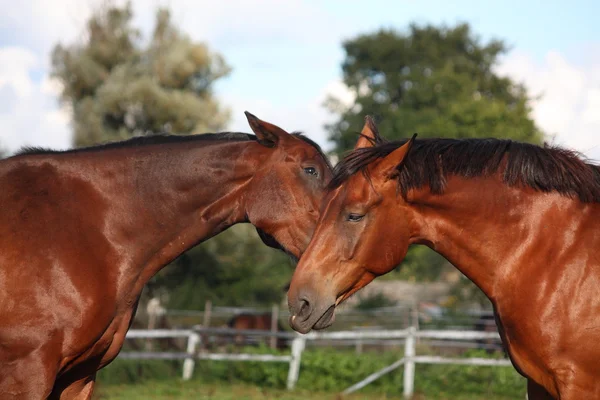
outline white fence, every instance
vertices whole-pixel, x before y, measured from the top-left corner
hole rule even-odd
[[[167,338],[188,337],[186,352],[122,352],[118,357],[133,359],[184,359],[183,379],[187,380],[191,378],[196,360],[219,360],[242,361],[275,362],[285,362],[289,364],[287,383],[287,388],[292,390],[295,386],[299,377],[301,357],[307,341],[328,340],[379,340],[404,339],[405,343],[404,357],[343,391],[344,394],[356,391],[397,368],[404,365],[404,382],[403,393],[406,398],[412,397],[414,390],[415,364],[446,364],[492,366],[512,366],[511,362],[506,359],[466,358],[448,358],[433,356],[416,356],[415,338],[451,340],[466,340],[499,339],[497,332],[417,330],[413,327],[402,330],[361,331],[313,332],[305,335],[282,333],[273,333],[266,331],[222,329],[209,328],[192,330],[130,330],[127,334],[127,338]],[[292,338],[291,354],[284,356],[249,354],[226,354],[197,352],[197,346],[200,342],[202,334],[247,335]]]
[[[155,339],[188,337],[186,352],[123,352],[119,354],[119,358],[132,359],[153,359],[184,360],[182,378],[188,381],[192,376],[195,365],[195,360],[236,361],[281,362],[285,362],[289,364],[287,384],[288,389],[293,389],[298,379],[301,355],[305,345],[305,339],[298,335],[292,335],[285,333],[273,333],[266,331],[228,329],[224,328],[207,328],[192,330],[129,330],[126,339]],[[202,333],[211,334],[268,336],[273,337],[293,337],[291,354],[284,356],[265,354],[240,354],[218,353],[207,353],[197,352],[197,347],[200,342]]]

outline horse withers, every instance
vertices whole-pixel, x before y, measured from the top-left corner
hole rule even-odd
[[[255,134],[225,133],[188,136],[152,136],[87,148],[64,151],[28,149],[0,163],[0,398],[5,399],[90,399],[96,372],[115,358],[120,350],[138,303],[143,286],[162,268],[186,250],[237,223],[248,222],[256,227],[268,245],[278,247],[295,256],[300,256],[308,244],[319,215],[319,207],[331,174],[328,160],[315,143],[300,134],[291,134],[248,113],[248,121]]]
[[[390,271],[403,261],[410,244],[425,244],[441,254],[477,285],[491,299],[503,344],[516,369],[527,378],[529,399],[600,399],[600,167],[586,162],[569,150],[494,139],[433,139],[387,142],[380,137],[373,122],[367,118],[361,142],[335,169],[318,226],[294,273],[288,294],[292,327],[301,332],[325,328],[333,323],[336,306],[377,277]]]

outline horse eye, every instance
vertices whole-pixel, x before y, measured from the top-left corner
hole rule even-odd
[[[313,167],[306,167],[305,169],[304,167],[304,172],[309,175],[318,176],[318,174],[317,170]]]
[[[347,217],[347,221],[354,222],[358,222],[362,220],[364,216],[359,214],[350,213]]]

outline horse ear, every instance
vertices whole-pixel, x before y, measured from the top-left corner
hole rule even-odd
[[[259,143],[265,146],[270,147],[275,147],[279,143],[278,142],[290,134],[285,131],[277,126],[267,122],[261,120],[249,112],[245,111],[245,114],[248,120],[250,126],[252,130],[255,134]]]
[[[368,115],[365,118],[365,124],[361,132],[358,140],[354,148],[354,150],[361,148],[373,147],[377,142],[379,138],[379,135],[377,127],[372,117]]]
[[[384,179],[391,179],[397,176],[399,167],[404,163],[417,135],[416,132],[410,140],[409,140],[403,145],[389,154],[377,165],[376,170],[379,175],[384,177]]]

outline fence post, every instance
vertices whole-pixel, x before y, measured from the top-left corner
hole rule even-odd
[[[404,359],[405,357],[404,372],[404,386],[403,391],[404,397],[408,399],[412,398],[414,390],[414,383],[415,365],[414,361],[415,351],[415,337],[416,329],[413,327],[408,327],[408,336],[406,337],[405,346]]]
[[[306,339],[301,336],[296,336],[292,342],[291,356],[287,381],[287,390],[293,390],[298,380],[300,367],[301,357],[302,352],[305,347]]]
[[[411,311],[412,319],[412,326],[418,331],[420,328],[419,324],[419,320],[418,303],[417,303],[414,309],[413,307]],[[420,343],[420,339],[418,336],[416,339],[416,343]]]
[[[211,300],[207,300],[205,303],[205,308],[203,318],[203,326],[204,328],[208,328],[210,324],[211,314],[212,308],[212,304]]]
[[[361,355],[363,350],[363,340],[361,339],[357,339],[355,343],[355,352],[357,355]]]
[[[192,376],[195,364],[194,355],[195,357],[196,346],[200,340],[200,336],[196,333],[191,333],[188,338],[186,353],[190,356],[184,360],[183,369],[183,380],[189,380]]]
[[[148,330],[152,330],[156,328],[157,323],[160,318],[165,314],[166,310],[161,306],[159,297],[154,297],[149,300],[146,308],[148,316]],[[152,339],[148,338],[147,337],[145,345],[146,351],[151,351],[153,347]]]
[[[272,306],[271,325],[271,333],[275,334],[272,336],[270,338],[270,345],[271,349],[275,349],[277,346],[278,337],[274,335],[279,331],[278,330],[279,311],[279,307],[276,303]]]

